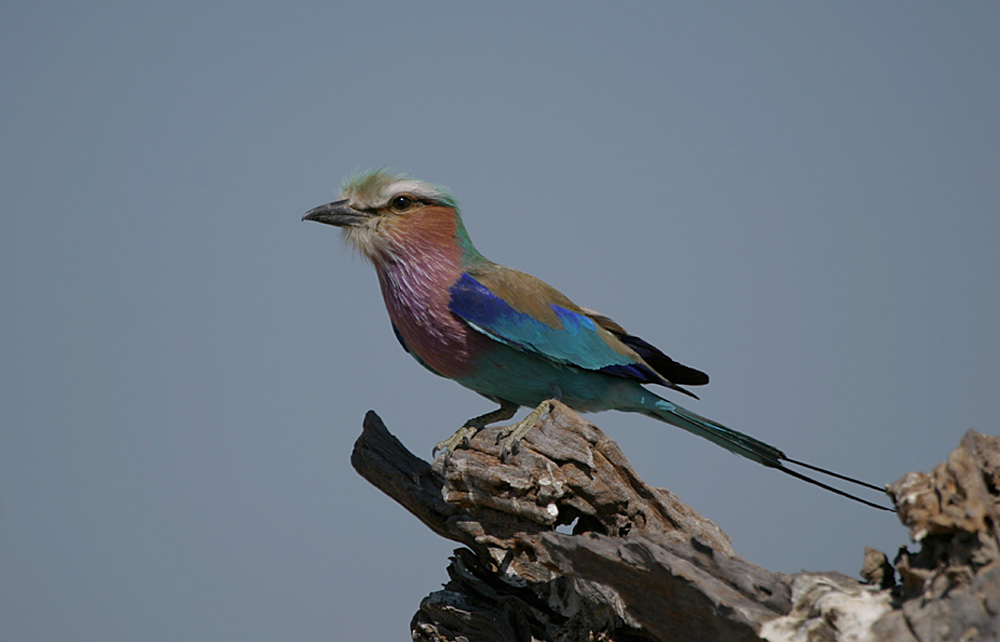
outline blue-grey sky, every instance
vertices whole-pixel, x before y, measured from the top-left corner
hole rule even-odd
[[[502,3],[52,3],[14,1],[0,5],[0,152],[4,231],[0,238],[0,395],[0,615],[6,639],[98,641],[408,639],[407,622],[425,594],[441,585],[452,548],[356,475],[347,460],[365,411],[374,407],[405,444],[423,456],[468,417],[493,408],[478,396],[422,370],[393,340],[372,270],[327,227],[299,222],[306,209],[335,198],[340,179],[355,170],[385,165],[449,187],[463,203],[466,225],[483,254],[546,279],[581,304],[600,310],[713,379],[690,408],[776,445],[794,457],[880,483],[941,462],[969,427],[995,434],[1000,408],[1000,118],[1000,9],[996,3]],[[710,443],[643,417],[606,412],[590,417],[618,442],[647,482],[670,489],[730,533],[740,554],[772,570],[859,570],[865,544],[892,553],[908,539],[896,520],[735,457]]]

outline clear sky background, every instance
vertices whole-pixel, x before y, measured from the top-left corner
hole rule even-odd
[[[6,641],[408,640],[408,622],[423,596],[443,584],[450,544],[354,474],[348,459],[366,410],[375,408],[408,447],[423,456],[468,417],[494,407],[480,397],[421,369],[393,340],[372,270],[327,227],[299,221],[305,210],[336,198],[340,179],[355,170],[385,165],[449,187],[463,203],[466,225],[483,254],[546,279],[581,304],[605,312],[670,355],[713,376],[691,408],[776,445],[794,457],[880,483],[941,463],[969,427],[994,435],[1000,410],[1000,9],[996,3],[595,3],[315,2],[58,3],[10,1],[0,4],[0,148],[3,231],[0,235],[0,616]],[[741,555],[774,571],[837,570],[856,576],[866,544],[892,554],[908,537],[896,520],[738,458],[705,441],[641,416],[606,413],[590,417],[618,442],[646,481],[671,490],[727,531]]]

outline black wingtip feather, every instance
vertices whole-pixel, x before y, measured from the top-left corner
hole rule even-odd
[[[709,384],[709,376],[705,373],[675,361],[654,346],[637,336],[612,330],[613,334],[626,345],[636,352],[643,360],[661,376],[668,381],[675,384],[694,386]],[[695,398],[697,398],[694,394],[679,388],[675,388]]]
[[[697,395],[682,387],[677,385],[671,384],[669,388],[684,394],[697,400],[701,400]]]

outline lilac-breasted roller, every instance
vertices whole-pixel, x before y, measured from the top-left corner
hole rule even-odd
[[[644,414],[699,435],[736,454],[869,505],[883,508],[794,471],[784,464],[792,463],[880,491],[876,486],[791,459],[779,449],[699,415],[657,395],[643,386],[653,383],[695,397],[682,387],[708,384],[708,375],[679,363],[607,317],[572,302],[555,288],[530,275],[487,260],[473,245],[463,223],[457,202],[445,188],[382,170],[376,170],[351,176],[342,186],[341,200],[312,209],[302,219],[341,227],[348,241],[374,265],[394,334],[405,350],[431,372],[451,379],[499,404],[499,409],[468,420],[451,438],[439,443],[436,448],[451,450],[461,445],[488,424],[512,418],[520,406],[536,408],[526,419],[503,431],[504,451],[516,452],[517,442],[548,408],[549,399],[558,399],[578,411],[617,410]]]

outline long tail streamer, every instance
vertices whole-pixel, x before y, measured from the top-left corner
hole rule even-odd
[[[825,483],[787,467],[783,462],[795,465],[847,482],[880,492],[886,492],[882,487],[826,469],[787,457],[781,450],[747,435],[729,428],[661,398],[657,399],[651,410],[647,405],[645,412],[650,416],[698,435],[711,441],[734,453],[836,494],[853,500],[876,509],[895,512],[893,509],[862,498]]]

